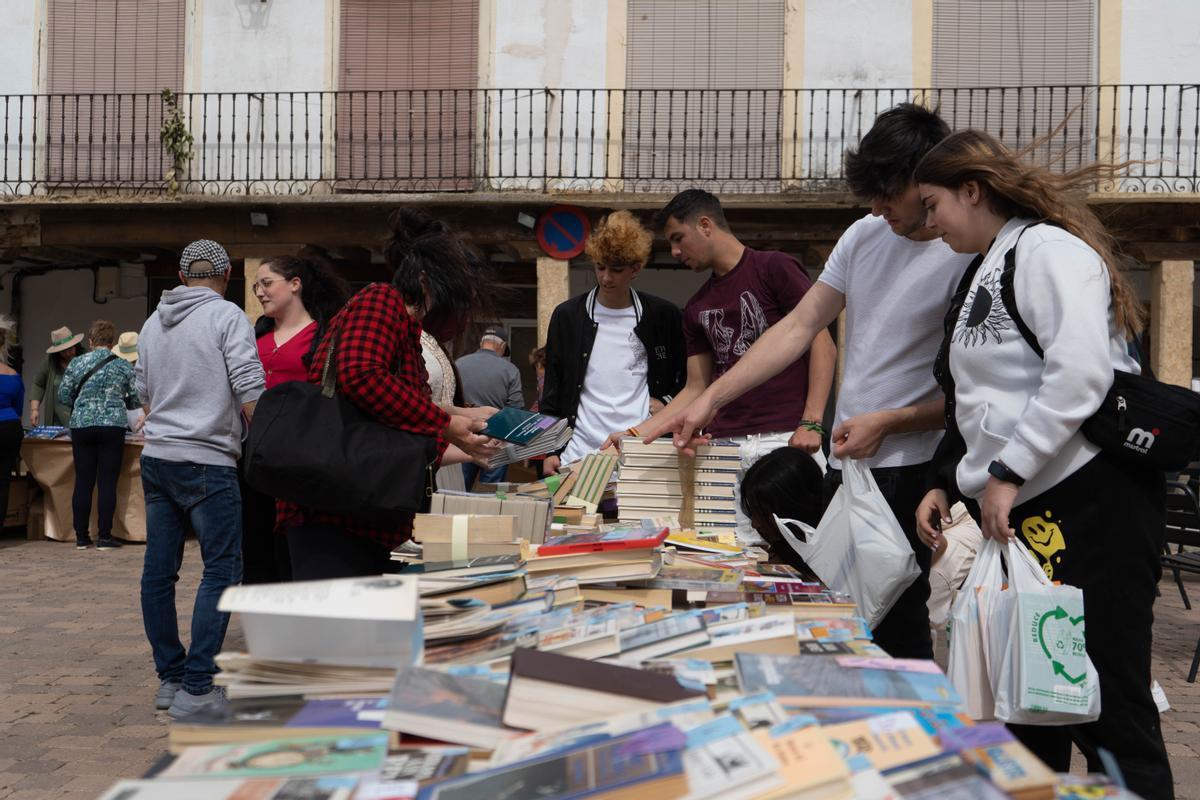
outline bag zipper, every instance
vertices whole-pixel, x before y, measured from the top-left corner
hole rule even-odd
[[[1125,397],[1121,395],[1117,395],[1117,411],[1118,431],[1122,434],[1126,433],[1126,417],[1127,403]]]

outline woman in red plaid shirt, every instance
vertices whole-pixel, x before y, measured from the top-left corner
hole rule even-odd
[[[390,235],[385,245],[385,257],[394,274],[391,283],[374,283],[355,294],[332,320],[312,359],[307,380],[318,385],[331,338],[338,337],[336,390],[382,424],[436,439],[442,464],[485,459],[494,452],[495,442],[476,433],[485,426],[481,418],[448,414],[432,402],[420,344],[422,327],[442,342],[460,334],[482,302],[479,268],[471,266],[460,242],[443,223],[414,210],[398,209],[389,218]],[[280,501],[278,505],[276,527],[288,536],[295,581],[377,574],[390,570],[390,551],[412,535],[412,515],[405,514],[386,521],[333,514]]]

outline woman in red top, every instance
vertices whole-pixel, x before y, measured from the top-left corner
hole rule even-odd
[[[313,351],[329,322],[345,303],[350,293],[348,285],[329,265],[316,259],[286,256],[266,260],[258,269],[253,289],[264,310],[255,326],[259,355],[264,367],[267,389],[285,382],[306,380]],[[286,537],[274,534],[275,499],[257,491],[242,481],[244,583],[289,581],[291,570]]]
[[[470,263],[460,242],[442,222],[403,207],[392,213],[383,255],[394,272],[391,283],[373,283],[353,296],[331,322],[314,353],[308,375],[309,383],[321,384],[323,365],[331,342],[336,338],[336,391],[381,424],[436,439],[441,465],[488,458],[497,449],[493,441],[478,434],[485,422],[442,410],[432,400],[420,343],[422,328],[442,342],[461,334],[472,317],[482,317],[482,308],[493,291],[483,266]],[[365,518],[331,513],[280,501],[276,528],[287,532],[294,580],[307,580],[380,574],[391,570],[390,551],[411,536],[413,514],[400,514],[387,518]]]

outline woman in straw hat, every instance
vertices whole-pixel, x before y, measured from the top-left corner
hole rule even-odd
[[[138,356],[138,333],[134,331],[128,331],[120,334],[115,345],[111,349],[112,353],[135,366]],[[141,407],[128,411],[127,419],[130,430],[136,433],[141,431],[145,420],[145,412]]]
[[[74,357],[85,352],[82,334],[73,334],[70,328],[64,326],[51,332],[51,346],[45,350],[47,354],[33,380],[33,389],[30,402],[30,419],[32,425],[69,426],[71,407],[57,403],[58,391],[67,366]]]
[[[21,377],[9,364],[9,355],[16,336],[15,322],[7,316],[0,314],[0,514],[7,512],[10,478],[18,458],[23,436],[21,420],[24,403],[24,388]]]

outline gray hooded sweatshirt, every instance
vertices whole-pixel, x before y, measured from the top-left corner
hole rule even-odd
[[[264,371],[259,359],[253,329],[243,312],[209,288],[180,286],[164,293],[157,308],[140,331],[136,367],[136,387],[142,402],[150,406],[145,425],[144,455],[167,461],[234,467],[241,453],[241,405],[256,401],[264,390]]]

